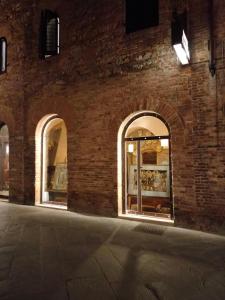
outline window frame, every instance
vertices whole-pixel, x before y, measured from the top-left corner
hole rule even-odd
[[[3,74],[7,72],[7,47],[8,47],[7,43],[7,39],[5,37],[1,37],[0,40],[0,74]],[[4,60],[3,57],[3,46],[5,43],[5,51]]]
[[[59,17],[57,13],[47,9],[46,10],[42,10],[41,15],[41,19],[40,38],[40,57],[44,59],[48,58],[49,57],[59,55],[60,43],[59,44],[60,25],[60,21]],[[55,20],[56,24],[54,25],[56,26],[55,31],[55,49],[51,50],[48,50],[47,47],[47,34],[48,24],[50,20]]]

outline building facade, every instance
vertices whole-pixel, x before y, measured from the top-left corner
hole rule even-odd
[[[126,1],[59,1],[13,1],[9,3],[1,0],[0,35],[7,40],[7,71],[0,74],[0,122],[9,129],[9,201],[15,203],[33,205],[47,201],[62,202],[72,211],[110,216],[131,216],[164,218],[174,220],[175,225],[208,230],[225,227],[225,73],[224,69],[225,47],[225,0],[205,1],[201,0],[185,1],[158,0],[158,24],[132,32],[126,33]],[[41,12],[47,9],[56,13],[60,26],[59,55],[40,57]],[[187,10],[187,28],[191,62],[183,67],[179,62],[171,43],[171,24],[173,11],[182,12]],[[165,146],[160,140],[166,140]]]

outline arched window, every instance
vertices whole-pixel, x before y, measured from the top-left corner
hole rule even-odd
[[[148,217],[158,217],[168,219],[173,218],[173,207],[171,186],[170,157],[170,135],[169,128],[165,121],[157,113],[143,113],[136,115],[128,121],[124,128],[122,136],[122,150],[123,154],[120,159],[123,159],[123,179],[124,185],[122,209],[123,213],[129,216],[136,215]]]
[[[59,19],[58,15],[56,13],[49,10],[44,10],[43,12],[42,10],[41,21],[41,56],[42,58],[46,58],[54,55],[58,55],[59,53],[59,25],[60,27]]]
[[[0,73],[5,73],[7,69],[7,42],[5,38],[3,37],[1,38],[0,39]]]
[[[39,122],[36,132],[36,185],[36,204],[59,205],[66,207],[67,205],[67,130],[64,121],[56,115],[48,115]]]

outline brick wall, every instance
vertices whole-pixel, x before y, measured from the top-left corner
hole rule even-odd
[[[14,1],[10,1],[11,5],[6,1],[1,1],[0,6],[1,11],[0,22],[0,36],[6,38],[8,43],[8,64],[7,73],[1,74],[0,77],[0,120],[4,122],[8,125],[10,138],[9,142],[10,150],[9,156],[10,162],[10,199],[14,202],[23,203],[24,195],[23,173],[24,167],[24,136],[23,132],[24,122],[24,112],[23,108],[24,102],[23,76],[24,70],[23,66],[24,60],[24,19],[20,16],[24,14],[24,10],[18,2]]]
[[[188,1],[160,1],[160,25],[127,35],[124,26],[124,1],[115,0],[81,1],[27,1],[21,5],[14,1],[10,1],[11,5],[2,1],[2,8],[5,12],[0,24],[1,34],[6,36],[9,41],[9,64],[8,73],[0,76],[2,95],[0,99],[0,113],[12,129],[10,145],[11,187],[11,200],[20,203],[34,204],[35,192],[35,134],[36,126],[43,116],[55,112],[64,120],[68,130],[69,209],[76,211],[93,213],[113,216],[117,216],[117,134],[123,120],[131,113],[142,110],[156,111],[167,121],[171,129],[173,190],[176,224],[182,226],[209,229],[216,225],[221,225],[225,216],[225,121],[224,82],[225,28],[224,23],[225,1],[214,0],[215,42],[218,69],[215,78],[211,77],[208,67],[209,54],[208,49],[209,30],[208,17],[208,1],[198,0],[189,1],[189,30],[192,62],[189,66],[181,67],[178,62],[171,46],[170,27],[172,7],[176,4],[179,10],[183,9]],[[38,49],[40,11],[45,8],[56,10],[60,16],[61,30],[60,38],[61,42],[60,55],[46,60],[39,60]]]

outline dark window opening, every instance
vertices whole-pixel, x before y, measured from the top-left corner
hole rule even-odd
[[[179,14],[178,15],[176,11],[174,13],[173,11],[172,18],[171,31],[172,45],[174,45],[181,42],[182,38],[183,31],[184,31],[186,36],[187,36],[187,13],[185,10],[183,13]]]
[[[0,39],[0,73],[5,73],[7,69],[7,42],[5,38],[3,37],[1,38]]]
[[[57,55],[59,54],[59,18],[57,14],[53,12],[48,10],[44,10],[43,12],[42,10],[41,21],[41,28],[40,53],[42,58],[46,58],[50,56]]]
[[[159,5],[158,0],[126,0],[126,33],[130,33],[133,32],[150,27],[157,26],[159,23]]]

